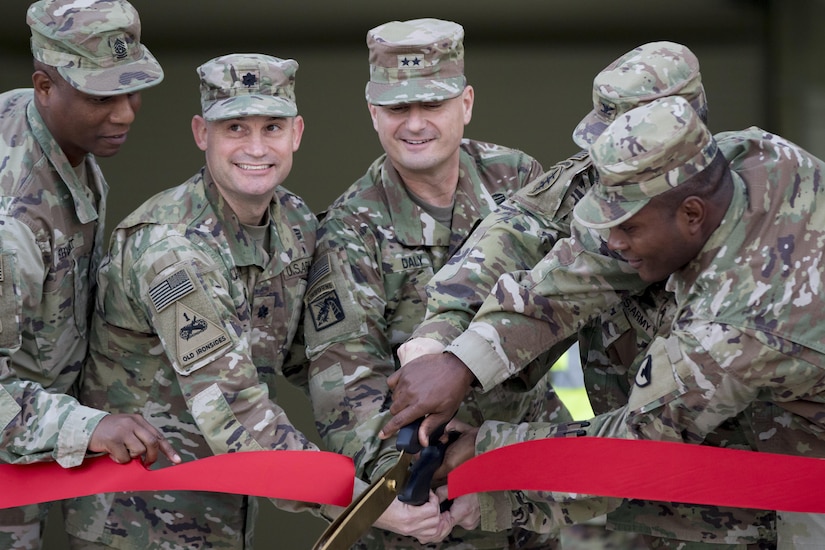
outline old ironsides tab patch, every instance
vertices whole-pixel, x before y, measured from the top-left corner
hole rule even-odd
[[[187,295],[195,289],[194,285],[188,273],[185,269],[180,269],[154,287],[149,290],[149,296],[157,312],[160,312],[172,303]]]
[[[176,305],[177,345],[177,353],[181,366],[185,367],[211,355],[232,342],[221,326],[207,319],[179,301]]]

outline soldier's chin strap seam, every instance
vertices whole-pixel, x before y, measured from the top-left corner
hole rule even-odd
[[[106,456],[87,458],[81,466],[63,469],[55,462],[49,462],[15,465],[0,465],[0,508],[5,508],[112,492],[151,491],[207,491],[326,504],[345,507],[352,501],[355,471],[352,459],[339,454],[325,451],[284,450],[280,451],[253,451],[222,454],[155,470],[146,469],[138,459],[124,465],[117,464]]]
[[[566,437],[562,436],[505,446],[479,455],[457,467],[448,476],[448,498],[454,499],[468,493],[515,490],[544,491],[671,502],[808,513],[825,513],[825,459],[730,449],[682,443],[595,437]],[[593,467],[607,457],[611,467]]]

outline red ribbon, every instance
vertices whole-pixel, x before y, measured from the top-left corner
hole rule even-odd
[[[448,476],[449,498],[477,492],[512,490],[552,491],[636,499],[825,514],[825,460],[821,459],[666,442],[581,437],[536,440],[503,447],[475,457],[453,470]],[[106,457],[90,458],[77,468],[63,468],[53,462],[18,465],[0,465],[0,509],[107,492],[142,491],[209,491],[347,506],[351,500],[355,472],[351,458],[331,452],[287,451],[254,451],[219,455],[156,470],[148,470],[137,460],[121,466]]]
[[[469,493],[510,490],[553,491],[648,500],[825,514],[825,460],[788,455],[737,450],[669,442],[629,440],[593,437],[537,439],[507,446],[484,453],[455,468],[448,476],[449,497],[454,498]]]
[[[0,465],[0,508],[5,508],[108,492],[141,491],[205,491],[247,495],[346,506],[351,502],[355,472],[351,458],[335,453],[320,451],[252,451],[217,455],[157,470],[147,470],[138,459],[124,465],[117,464],[106,456],[86,459],[80,467],[62,468],[55,461],[20,465]]]

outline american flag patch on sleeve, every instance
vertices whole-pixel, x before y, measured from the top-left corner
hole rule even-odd
[[[158,284],[149,290],[149,297],[157,312],[161,311],[166,307],[183,297],[194,291],[194,285],[188,273],[185,269],[180,269]]]

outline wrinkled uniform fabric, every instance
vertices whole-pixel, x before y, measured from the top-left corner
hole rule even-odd
[[[104,208],[108,187],[93,156],[84,158],[86,174],[91,184],[80,180],[34,106],[32,89],[20,89],[0,94],[0,303],[0,423],[3,427],[0,461],[19,464],[54,459],[64,468],[81,464],[93,431],[105,413],[80,405],[72,395],[72,387],[80,373],[87,349],[94,275],[102,254]],[[31,524],[28,541],[14,541],[0,534],[0,546],[39,547],[40,521],[45,517],[47,505],[0,510],[0,525]],[[88,186],[99,196],[97,205]]]
[[[431,338],[447,345],[467,327],[500,275],[519,270],[527,270],[538,264],[558,240],[569,236],[573,207],[598,178],[587,154],[583,151],[553,166],[540,178],[515,194],[477,228],[467,243],[427,284],[427,317],[412,336]],[[598,317],[579,330],[578,334],[587,391],[595,413],[604,413],[627,404],[629,390],[635,376],[634,359],[649,346],[655,336],[668,332],[675,308],[673,294],[659,285],[652,285],[639,295],[628,295],[598,313]],[[748,525],[757,525],[760,531],[769,532],[774,513],[676,503],[593,499],[558,506],[551,503],[541,503],[547,510],[531,519],[529,500],[523,499],[514,514],[530,528],[543,530],[593,517],[609,509],[606,526],[611,530],[678,538],[689,536],[686,540],[727,541],[746,544],[754,541],[749,535],[737,540],[735,530],[748,531]],[[733,425],[712,435],[721,445],[747,449],[747,441]],[[543,361],[531,361],[524,369],[531,375],[542,367]],[[484,508],[490,512],[483,524],[495,524],[497,509]],[[569,347],[569,337],[552,348],[559,352]],[[553,522],[528,523],[549,514],[553,516]],[[601,531],[605,545],[612,534]],[[565,534],[569,540],[579,535],[577,531]],[[586,533],[591,537],[599,531],[591,527]],[[495,445],[482,447],[488,451]]]
[[[275,375],[280,372],[305,389],[303,365],[304,356],[299,324],[302,301],[318,220],[299,197],[282,188],[276,190],[265,221],[268,243],[256,244],[223,199],[205,168],[185,183],[156,195],[124,220],[114,232],[108,257],[101,268],[89,360],[80,392],[83,401],[121,413],[140,413],[165,435],[185,462],[221,453],[273,449],[315,450],[316,446],[292,425],[282,408],[275,403]],[[217,548],[245,548],[244,539],[251,536],[254,499],[236,495],[212,493],[156,492],[107,494],[67,501],[64,513],[70,535],[124,549]],[[316,511],[317,507],[295,502],[275,501],[283,509]]]
[[[399,366],[395,352],[424,318],[426,300],[424,286],[438,269],[459,249],[477,222],[494,210],[500,202],[543,172],[538,162],[521,152],[492,144],[464,139],[460,147],[459,177],[450,228],[439,223],[411,199],[400,177],[385,154],[376,160],[363,176],[332,204],[321,221],[316,252],[306,297],[305,328],[310,365],[309,384],[317,426],[327,448],[354,457],[358,477],[371,480],[379,478],[398,458],[394,439],[381,442],[376,435],[389,417],[390,398],[386,380]],[[518,377],[476,402],[466,403],[460,418],[477,425],[485,419],[545,418],[563,420],[569,418],[549,385],[549,377],[531,385]],[[469,533],[458,528],[441,546],[472,548],[501,548],[519,542],[508,541],[507,534]],[[374,530],[360,542],[364,547],[421,548],[413,539]]]
[[[823,162],[783,139],[754,127],[743,131],[718,134],[717,140],[734,173],[734,197],[723,220],[694,261],[668,279],[667,288],[675,293],[677,306],[669,335],[655,339],[640,362],[627,406],[596,418],[586,430],[589,435],[707,443],[708,436],[735,417],[755,450],[818,457],[825,455],[822,433],[825,336],[819,318],[820,266],[825,212],[821,205]],[[515,350],[541,349],[537,342],[552,342],[573,331],[604,304],[617,302],[623,294],[616,290],[635,291],[645,286],[626,265],[598,254],[598,235],[581,231],[573,224],[573,238],[563,242],[531,272],[504,275],[468,330],[452,344],[452,350],[473,368],[485,356],[484,368],[476,373],[485,385],[520,365],[506,358],[519,358]],[[484,448],[565,432],[566,426],[490,426],[483,428],[478,437]],[[567,306],[571,295],[581,298],[578,310]],[[506,328],[499,323],[506,316],[510,320]],[[519,314],[511,315],[517,302]]]

